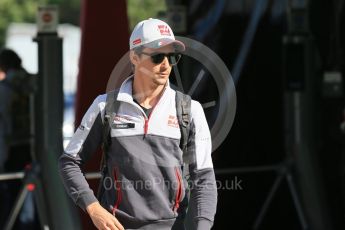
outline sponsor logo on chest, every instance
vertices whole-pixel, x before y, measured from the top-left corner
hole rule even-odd
[[[135,123],[134,123],[132,118],[131,117],[126,115],[122,115],[114,114],[111,124],[111,127],[114,129],[124,129],[135,128]]]
[[[169,114],[168,121],[168,126],[176,128],[179,128],[178,120],[176,116],[170,115]]]

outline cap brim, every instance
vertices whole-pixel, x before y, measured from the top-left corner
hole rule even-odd
[[[160,39],[143,45],[145,47],[149,48],[156,49],[170,45],[172,45],[176,52],[181,52],[185,51],[185,45],[181,41],[169,39]]]

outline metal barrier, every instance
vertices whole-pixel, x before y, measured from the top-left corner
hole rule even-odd
[[[21,171],[23,172],[19,172],[5,173],[0,174],[0,181],[15,180],[19,179],[23,179],[25,175],[25,172]],[[90,172],[85,174],[86,179],[97,179],[101,178],[101,174],[98,172]]]

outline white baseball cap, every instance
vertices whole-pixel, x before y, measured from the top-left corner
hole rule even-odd
[[[175,40],[175,37],[169,25],[165,22],[158,19],[149,18],[138,23],[135,27],[130,37],[130,48],[131,50],[138,47],[142,46],[155,49],[168,45],[172,44],[177,52],[181,52],[185,50],[185,45],[181,41]]]

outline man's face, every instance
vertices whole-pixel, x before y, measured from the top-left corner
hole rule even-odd
[[[150,56],[154,54],[166,54],[173,53],[174,49],[170,46],[165,46],[167,47],[162,47],[158,49],[145,48],[143,49],[141,54],[137,56],[137,61],[133,64],[135,64],[136,72],[137,70],[142,77],[143,75],[143,80],[151,81],[153,83],[157,85],[165,85],[168,79],[171,72],[172,67],[169,62],[167,57],[163,57],[165,58],[159,63],[155,63],[153,62],[151,57]]]

